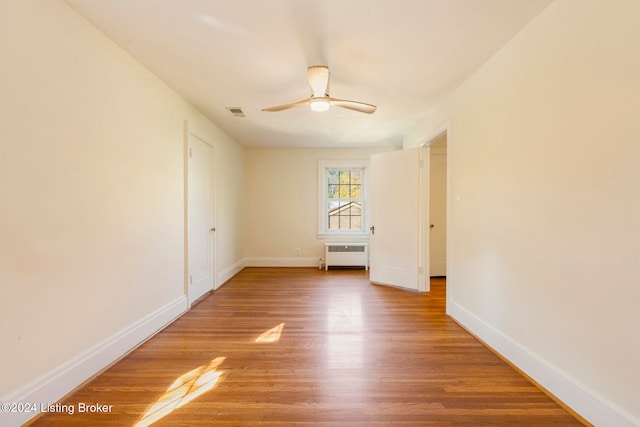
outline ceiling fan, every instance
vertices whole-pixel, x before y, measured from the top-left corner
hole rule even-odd
[[[377,106],[356,101],[346,100],[330,97],[328,93],[329,77],[329,70],[327,66],[310,66],[307,70],[307,77],[312,90],[312,94],[309,98],[293,103],[262,109],[262,111],[275,112],[284,110],[304,105],[309,105],[312,111],[321,112],[329,110],[331,105],[356,111],[371,114],[376,111]]]

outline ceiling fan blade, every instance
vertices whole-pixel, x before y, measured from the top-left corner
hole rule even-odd
[[[267,108],[263,108],[262,111],[271,112],[276,112],[304,105],[308,105],[310,102],[310,98],[304,100],[289,104],[288,104],[277,106]]]
[[[312,89],[313,97],[322,97],[326,95],[328,90],[329,76],[329,71],[328,67],[324,66],[309,66],[307,72],[308,82]]]
[[[334,98],[328,97],[328,99],[331,103],[333,105],[343,108],[365,113],[370,114],[374,113],[377,107],[374,105],[356,101],[338,99]]]

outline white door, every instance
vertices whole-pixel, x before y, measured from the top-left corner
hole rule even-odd
[[[446,151],[443,151],[437,143],[430,147],[430,222],[431,226],[430,230],[430,274],[432,277],[441,276],[446,276],[446,231],[447,177],[447,160]]]
[[[417,290],[425,290],[421,284],[420,262],[421,206],[420,183],[421,179],[420,166],[420,148],[415,148],[374,155],[371,158],[371,223],[370,248],[370,278],[371,282]]]
[[[190,304],[215,287],[215,244],[213,171],[214,163],[214,148],[190,129],[187,131],[188,137],[188,204],[187,208],[188,216],[188,299]]]

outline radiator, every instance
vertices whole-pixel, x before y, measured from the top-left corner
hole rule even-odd
[[[325,271],[331,266],[362,266],[366,269],[368,269],[368,243],[325,243]]]

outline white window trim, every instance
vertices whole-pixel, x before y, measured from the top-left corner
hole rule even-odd
[[[350,238],[369,238],[369,173],[370,164],[369,160],[318,160],[318,238],[328,238],[340,240],[343,238],[348,240]],[[350,231],[340,230],[332,231],[328,230],[328,218],[326,210],[328,203],[327,191],[326,187],[327,177],[326,173],[328,169],[364,169],[363,180],[363,201],[364,205],[362,221],[363,221],[363,229],[360,231]]]

